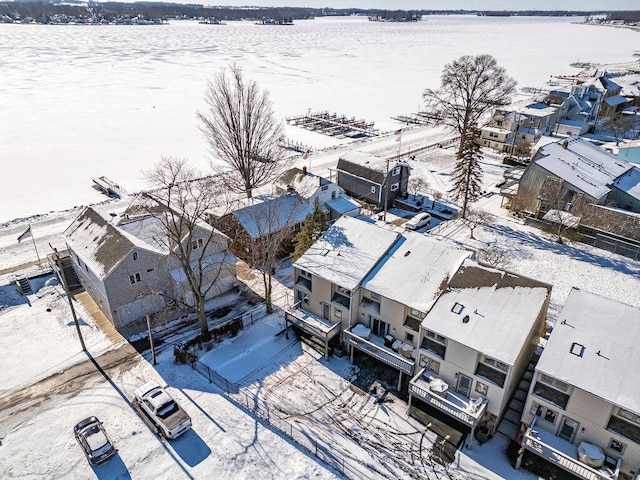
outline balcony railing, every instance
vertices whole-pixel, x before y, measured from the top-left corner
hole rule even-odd
[[[488,405],[488,399],[479,396],[480,400],[472,400],[456,392],[445,390],[444,392],[432,390],[431,386],[435,384],[435,380],[439,378],[423,369],[411,380],[409,387],[410,396],[411,395],[434,407],[452,417],[473,428],[478,424]]]
[[[539,456],[578,477],[585,480],[617,480],[619,474],[621,463],[621,458],[618,458],[614,469],[605,468],[597,469],[588,466],[581,462],[577,458],[577,446],[550,433],[543,430],[537,431],[533,429],[538,417],[536,416],[525,433],[522,443],[523,448]],[[553,446],[549,444],[553,442]]]
[[[343,338],[346,345],[349,345],[368,354],[373,357],[386,364],[392,366],[409,375],[413,374],[415,366],[415,361],[396,353],[388,347],[380,346],[353,333],[345,329]]]
[[[285,321],[314,336],[328,341],[340,333],[341,327],[341,323],[331,323],[331,322],[299,308],[300,304],[299,302],[285,310]]]

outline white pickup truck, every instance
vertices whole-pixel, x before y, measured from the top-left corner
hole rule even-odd
[[[149,418],[157,428],[159,433],[168,439],[174,439],[181,435],[191,428],[191,420],[189,416],[159,384],[151,380],[135,390],[134,394],[136,402],[140,408]]]

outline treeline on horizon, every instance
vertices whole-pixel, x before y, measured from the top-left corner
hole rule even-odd
[[[178,4],[166,2],[136,2],[132,3],[114,2],[91,2],[85,3],[72,0],[49,2],[23,0],[25,1],[0,2],[0,15],[23,18],[28,17],[37,19],[46,16],[60,15],[85,17],[89,14],[106,18],[121,16],[142,16],[146,18],[205,18],[214,17],[220,20],[232,20],[274,18],[308,19],[316,17],[331,16],[367,15],[390,19],[397,18],[409,18],[413,15],[423,16],[434,15],[461,14],[496,16],[564,16],[607,15],[607,20],[639,21],[640,11],[621,12],[605,11],[537,10],[514,11],[444,10],[394,10],[347,8],[343,9],[333,8],[275,7],[205,7],[199,4]]]

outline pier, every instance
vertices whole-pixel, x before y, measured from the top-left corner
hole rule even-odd
[[[362,119],[358,119],[324,111],[326,112],[307,113],[302,115],[287,117],[287,123],[312,131],[339,138],[350,138],[373,137],[379,135],[379,131],[374,128],[374,122],[368,122]]]
[[[94,187],[100,190],[101,192],[110,197],[121,198],[126,192],[115,182],[104,176],[92,179],[94,183]]]
[[[414,113],[407,115],[399,115],[390,118],[401,123],[409,125],[423,125],[434,124],[441,120],[440,116],[427,112],[422,111],[420,112]]]

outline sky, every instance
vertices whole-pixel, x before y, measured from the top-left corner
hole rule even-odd
[[[437,0],[433,1],[417,0],[267,0],[255,0],[249,1],[243,0],[227,1],[223,5],[236,6],[283,6],[320,8],[324,7],[343,8],[377,8],[393,10],[398,9],[453,10],[457,9],[474,10],[572,10],[584,11],[605,10],[638,10],[637,0],[539,0],[534,2],[518,0],[513,1],[505,0]],[[200,3],[188,0],[174,1],[176,3]],[[218,5],[218,3],[201,2],[205,5]]]

